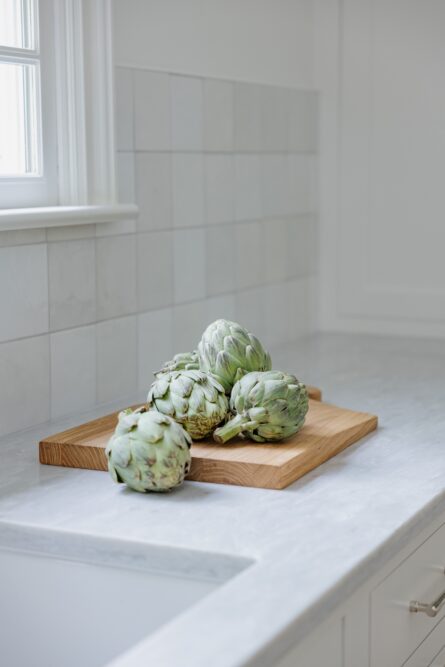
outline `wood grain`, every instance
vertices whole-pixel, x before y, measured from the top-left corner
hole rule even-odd
[[[369,414],[351,411],[311,399],[305,424],[301,431],[283,443],[258,445],[238,438],[225,445],[218,445],[209,439],[192,445],[192,465],[188,479],[198,481],[277,489],[283,489],[297,479],[372,431],[377,427],[377,417]],[[39,443],[40,463],[45,464],[106,471],[107,465],[104,449],[115,428],[118,412],[106,416],[46,438]]]

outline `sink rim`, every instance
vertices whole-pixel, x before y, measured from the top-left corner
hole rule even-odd
[[[43,527],[0,519],[0,549],[90,564],[98,566],[111,567],[209,582],[222,585],[251,567],[257,562],[254,558],[206,550],[200,550],[179,546],[172,546],[145,541],[119,538],[100,535],[90,533]]]

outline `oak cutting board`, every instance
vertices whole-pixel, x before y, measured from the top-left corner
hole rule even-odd
[[[192,464],[188,479],[205,482],[221,483],[263,488],[282,489],[378,427],[377,417],[366,413],[356,412],[320,402],[320,391],[311,387],[309,409],[304,427],[297,434],[280,444],[253,444],[249,441],[236,439],[225,445],[217,445],[211,440],[200,441],[192,445]],[[46,438],[39,443],[40,462],[44,464],[99,470],[107,470],[107,464],[104,450],[117,422],[117,412]]]

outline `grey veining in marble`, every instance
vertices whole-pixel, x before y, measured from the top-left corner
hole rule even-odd
[[[88,536],[105,538],[119,550],[123,541],[169,549],[180,548],[194,554],[189,567],[196,567],[195,554],[202,554],[202,571],[209,567],[215,578],[226,579],[231,567],[237,575],[112,664],[116,667],[133,667],[149,663],[163,666],[232,667],[243,665],[268,665],[340,603],[420,531],[445,510],[445,346],[443,342],[353,335],[319,335],[274,352],[274,367],[293,371],[302,379],[323,389],[325,400],[350,408],[376,413],[381,423],[377,431],[282,491],[276,491],[187,482],[173,494],[140,496],[112,483],[105,473],[39,466],[36,443],[43,436],[97,415],[98,411],[4,438],[0,442],[0,520],[11,525],[82,535],[87,549]],[[230,556],[248,561],[231,562]]]

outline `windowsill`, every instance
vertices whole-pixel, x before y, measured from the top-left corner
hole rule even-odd
[[[138,207],[133,204],[115,204],[113,205],[58,206],[45,207],[4,209],[0,211],[0,231],[6,231],[82,225],[106,223],[135,219],[138,214]]]

